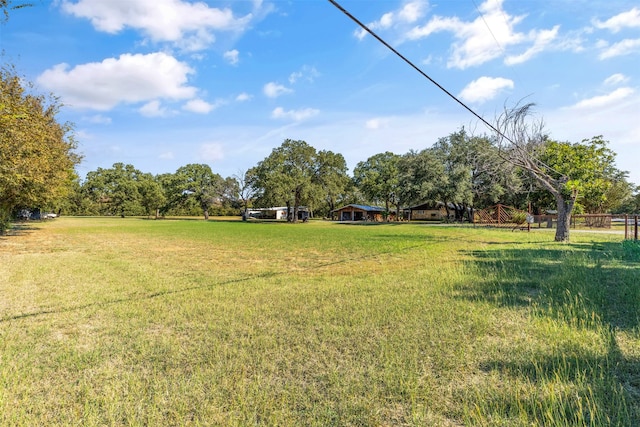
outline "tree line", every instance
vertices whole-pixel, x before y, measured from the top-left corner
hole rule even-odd
[[[374,155],[356,165],[351,176],[343,155],[327,150],[317,150],[305,141],[287,139],[258,164],[235,176],[223,178],[205,164],[188,164],[171,173],[155,175],[138,170],[134,165],[119,163],[90,172],[82,179],[76,175],[75,168],[80,162],[72,124],[59,122],[56,118],[60,105],[56,98],[38,95],[11,69],[0,70],[0,232],[4,231],[9,221],[20,209],[39,207],[50,211],[74,215],[204,215],[238,215],[253,207],[287,206],[291,211],[290,219],[295,222],[299,206],[306,206],[316,217],[329,216],[338,206],[353,203],[383,206],[389,212],[424,203],[442,203],[455,220],[470,220],[474,209],[483,208],[499,202],[540,214],[550,209],[557,210],[567,228],[559,231],[555,240],[568,240],[568,217],[573,213],[640,212],[640,189],[628,181],[627,173],[616,168],[615,155],[601,135],[576,143],[553,141],[541,129],[528,126],[528,106],[508,111],[496,121],[501,133],[495,136],[475,135],[462,128],[438,140],[423,150],[397,154],[388,151]]]
[[[89,172],[83,181],[78,181],[65,209],[67,213],[79,215],[203,215],[240,215],[251,207],[287,206],[291,211],[290,219],[296,221],[300,207],[305,205],[316,217],[329,216],[338,206],[353,203],[383,206],[387,212],[399,212],[408,207],[424,203],[442,203],[452,217],[459,221],[470,220],[474,209],[484,208],[500,202],[540,214],[557,209],[555,197],[526,170],[506,160],[499,146],[488,136],[475,136],[462,129],[438,140],[430,147],[400,155],[388,151],[374,155],[356,165],[351,176],[343,155],[326,150],[317,150],[305,141],[287,139],[268,156],[253,167],[235,176],[224,178],[204,164],[191,164],[181,167],[174,173],[153,175],[139,171],[132,165],[117,163],[112,167]],[[548,172],[571,177],[561,190],[568,198],[575,197],[574,213],[638,212],[640,199],[637,188],[627,180],[627,174],[615,168],[615,154],[602,137],[598,136],[578,143],[559,142],[547,139],[536,151],[537,160],[548,167]]]

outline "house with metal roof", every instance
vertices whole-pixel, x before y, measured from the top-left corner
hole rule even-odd
[[[355,204],[350,204],[332,211],[333,218],[339,221],[383,221],[385,216],[385,209],[381,207]]]

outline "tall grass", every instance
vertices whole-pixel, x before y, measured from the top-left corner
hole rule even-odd
[[[632,425],[640,423],[638,258],[635,246],[615,241],[613,236],[576,234],[571,245],[550,243],[551,234],[465,228],[390,224],[362,226],[322,222],[302,224],[183,221],[150,221],[135,219],[60,218],[0,239],[0,425],[442,425],[577,426]]]

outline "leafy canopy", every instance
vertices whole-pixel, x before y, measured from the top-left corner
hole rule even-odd
[[[0,231],[4,229],[6,220],[13,210],[20,208],[48,207],[65,198],[69,193],[76,175],[74,169],[82,158],[75,152],[77,145],[73,135],[73,126],[69,123],[59,123],[56,118],[60,105],[57,99],[32,93],[30,84],[23,81],[12,69],[2,68],[0,72]]]

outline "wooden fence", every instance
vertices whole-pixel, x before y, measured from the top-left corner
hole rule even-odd
[[[599,228],[608,229],[617,228],[624,224],[624,229],[625,239],[632,240],[638,240],[639,231],[638,226],[640,222],[640,215],[623,215],[601,214],[585,214],[581,215],[572,215],[571,220],[571,228]],[[555,228],[557,225],[557,215],[533,215],[533,224],[540,228],[546,227],[549,228]]]
[[[499,204],[494,206],[474,212],[474,224],[491,226],[496,227],[502,227],[515,229],[518,228],[524,228],[529,229],[533,216],[524,211],[508,206]]]
[[[555,228],[557,225],[557,215],[553,214],[541,215],[532,215],[524,211],[508,206],[499,204],[482,210],[475,211],[474,216],[474,224],[517,229],[530,229],[530,227],[545,228]],[[580,215],[572,215],[571,220],[571,228],[591,228],[610,229],[615,228],[619,230],[620,225],[624,224],[624,231],[625,239],[630,240],[639,240],[639,233],[640,215],[585,214]]]
[[[639,241],[639,231],[640,215],[624,215],[625,239],[628,240],[632,240]]]

